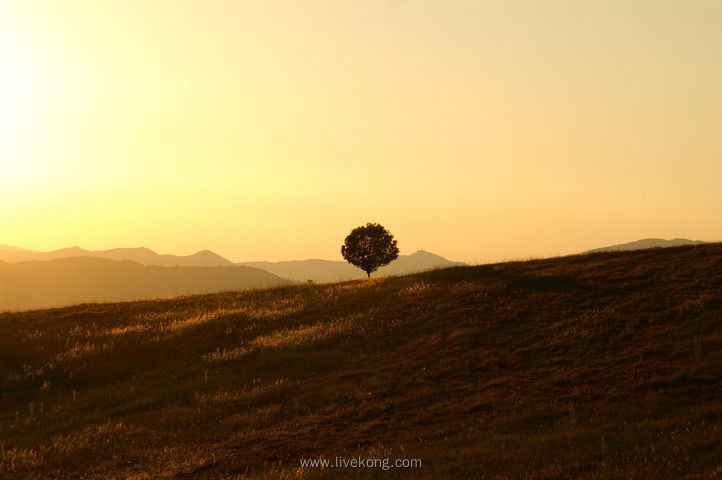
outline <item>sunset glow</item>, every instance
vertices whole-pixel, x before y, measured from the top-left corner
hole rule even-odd
[[[718,1],[554,1],[406,0],[215,1],[209,2],[154,0],[118,2],[39,1],[0,5],[0,243],[45,251],[75,245],[90,249],[143,246],[180,256],[207,248],[233,261],[321,258],[340,260],[340,244],[352,228],[378,221],[392,232],[403,255],[422,248],[457,261],[475,262],[566,254],[649,237],[721,240],[722,160],[722,3]]]

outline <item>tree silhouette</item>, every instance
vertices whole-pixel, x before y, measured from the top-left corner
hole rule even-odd
[[[389,264],[398,257],[399,250],[397,246],[397,241],[393,237],[383,226],[373,223],[367,223],[366,226],[361,226],[354,229],[351,232],[346,238],[342,247],[341,252],[345,260],[366,272],[368,277],[380,267]]]

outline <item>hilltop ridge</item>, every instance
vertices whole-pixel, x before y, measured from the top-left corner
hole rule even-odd
[[[187,256],[180,256],[168,254],[159,254],[150,249],[144,247],[128,248],[117,248],[97,251],[87,250],[77,246],[69,247],[47,252],[42,252],[7,246],[0,244],[0,260],[13,263],[28,261],[43,261],[63,258],[82,257],[93,257],[121,261],[132,261],[142,265],[170,267],[183,266],[197,267],[232,266],[232,262],[209,250],[203,250]]]
[[[583,254],[603,252],[635,250],[653,248],[663,248],[687,245],[700,245],[708,242],[697,240],[691,240],[683,238],[675,238],[671,240],[667,240],[659,238],[647,238],[631,242],[610,246],[593,249],[583,252]]]

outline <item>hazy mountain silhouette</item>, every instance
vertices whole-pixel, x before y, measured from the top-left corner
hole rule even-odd
[[[614,251],[624,251],[635,250],[659,247],[670,247],[686,245],[696,245],[708,243],[707,242],[696,240],[697,241],[681,238],[677,238],[670,240],[655,238],[650,238],[612,246],[598,248],[583,252],[583,254]]]
[[[39,252],[10,246],[0,245],[0,261],[17,262],[35,260],[46,260],[77,257],[94,257],[122,261],[128,260],[149,266],[191,266],[195,267],[216,266],[233,266],[232,262],[208,250],[204,250],[188,256],[161,255],[147,248],[120,248],[98,251],[90,251],[76,246],[48,252]]]
[[[362,278],[366,278],[366,274],[360,269],[344,261],[338,261],[311,259],[309,260],[273,262],[243,262],[236,265],[260,268],[281,277],[297,281],[303,281],[312,280],[318,282],[326,282]],[[389,275],[397,275],[443,267],[467,265],[460,262],[452,262],[442,257],[425,251],[420,250],[410,255],[400,255],[397,260],[378,270],[376,274]]]
[[[0,244],[0,261],[12,263],[34,261],[44,261],[67,258],[92,257],[120,261],[131,261],[147,266],[161,266],[166,267],[181,266],[196,267],[219,266],[245,266],[263,269],[279,277],[296,281],[312,280],[320,282],[365,278],[364,272],[345,261],[337,261],[316,259],[276,262],[265,261],[233,263],[209,250],[203,250],[189,256],[161,255],[145,247],[131,248],[119,248],[97,251],[91,251],[75,246],[47,252],[29,250],[19,247]],[[401,255],[392,263],[379,269],[376,273],[386,275],[399,275],[436,268],[464,265],[464,263],[451,261],[422,249],[410,255]]]
[[[31,250],[15,246],[0,244],[0,251],[6,250],[4,251],[24,252],[34,252]]]
[[[281,284],[287,282],[271,273],[256,268],[239,266],[189,267],[175,267],[145,266],[135,262],[82,256],[49,260],[11,263],[0,261],[0,311],[55,307],[86,302],[120,301],[172,296],[190,293],[204,293],[264,287]]]

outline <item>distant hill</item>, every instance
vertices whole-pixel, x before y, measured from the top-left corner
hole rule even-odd
[[[232,262],[208,250],[204,250],[188,256],[164,255],[159,254],[147,248],[120,248],[98,251],[90,251],[76,246],[48,252],[39,252],[10,246],[0,245],[0,261],[11,262],[18,262],[34,260],[47,260],[77,257],[94,257],[122,261],[126,260],[136,262],[142,265],[155,266],[191,266],[195,267],[216,266],[233,266]]]
[[[0,244],[0,251],[24,252],[32,252],[32,250],[30,250],[19,247],[8,245]]]
[[[345,261],[338,261],[314,259],[276,262],[265,261],[233,263],[225,258],[209,250],[202,250],[192,255],[182,256],[159,254],[147,248],[119,248],[96,251],[88,250],[75,246],[47,252],[36,251],[0,244],[0,261],[11,263],[34,261],[43,261],[68,258],[89,257],[120,261],[129,261],[148,266],[172,267],[176,266],[199,267],[224,266],[243,266],[263,269],[279,277],[291,280],[304,282],[308,280],[319,282],[326,282],[364,278],[367,274]],[[443,257],[422,250],[409,255],[400,255],[398,259],[371,275],[400,275],[437,268],[466,265],[465,263],[449,261]]]
[[[698,245],[708,243],[706,242],[697,240],[697,241],[681,238],[677,238],[670,240],[655,238],[650,238],[612,246],[598,248],[583,252],[583,254],[616,251],[625,251],[636,250],[659,247],[673,247],[687,245]]]
[[[0,311],[55,307],[86,302],[120,301],[172,296],[190,293],[204,293],[264,287],[281,284],[287,282],[272,274],[256,268],[239,266],[221,267],[173,267],[145,266],[135,262],[87,257],[60,258],[51,260],[10,263],[0,261]]]
[[[328,282],[361,278],[365,278],[366,274],[358,268],[344,261],[338,261],[311,259],[310,260],[271,262],[245,262],[235,264],[241,266],[249,266],[263,269],[281,277],[297,281],[303,281],[312,280],[318,282]],[[389,275],[398,275],[445,267],[462,266],[467,264],[450,261],[442,257],[425,251],[420,250],[410,255],[400,255],[398,259],[386,266],[381,268],[374,274]]]

